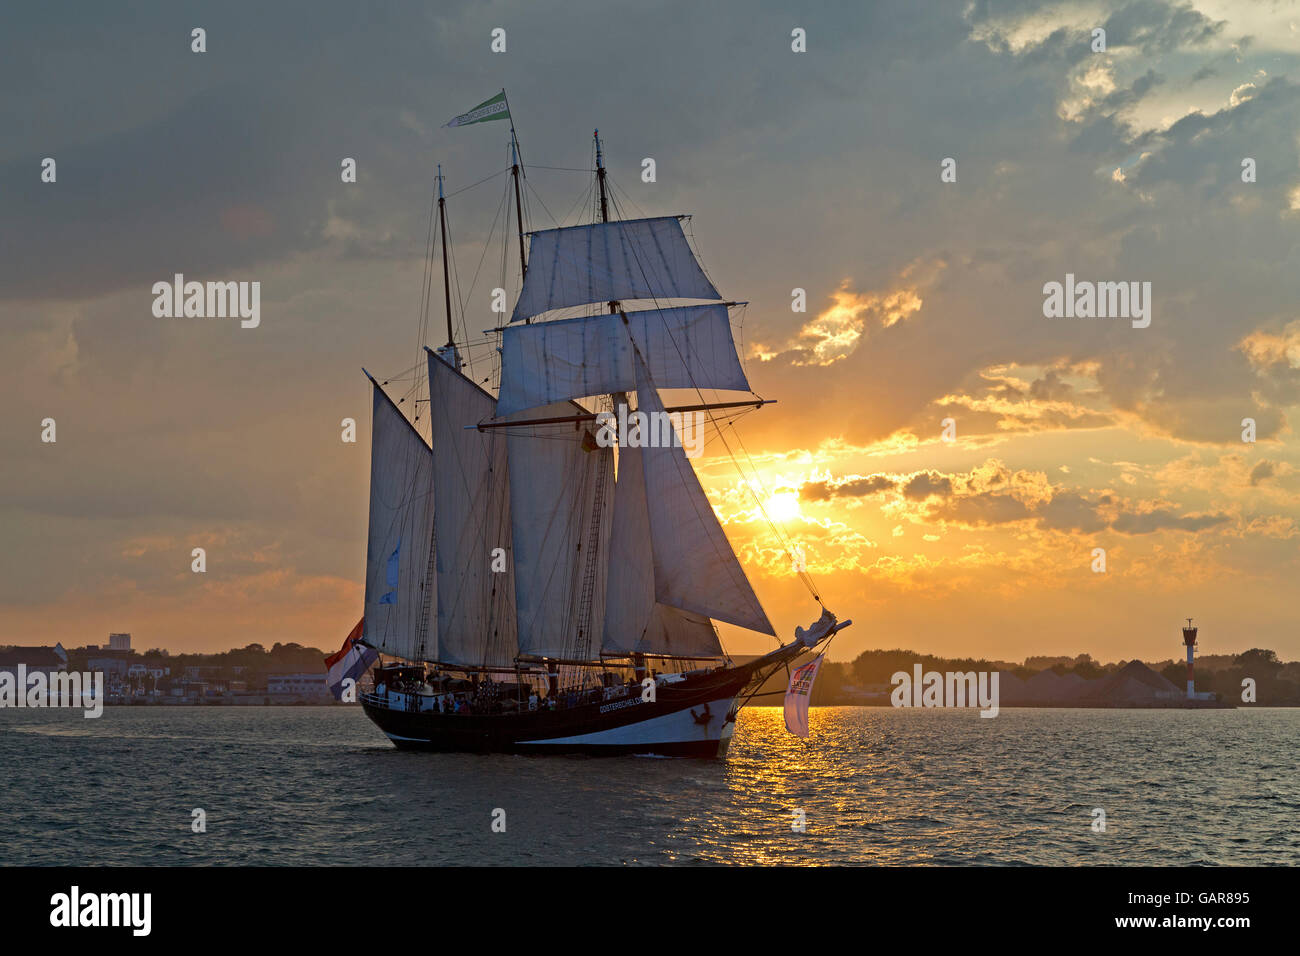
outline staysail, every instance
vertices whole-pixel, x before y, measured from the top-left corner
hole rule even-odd
[[[612,448],[597,445],[590,426],[573,424],[526,426],[527,418],[519,418],[520,425],[506,428],[510,479],[510,517],[512,528],[519,654],[568,660],[594,659],[599,648],[601,623],[604,617],[606,570],[603,557],[608,546],[613,472]],[[582,411],[574,404],[560,403],[542,408],[531,417],[560,417]]]
[[[708,618],[659,603],[655,599],[654,561],[646,543],[652,539],[645,489],[645,479],[640,447],[622,447],[619,452],[619,469],[614,494],[614,510],[608,560],[609,574],[602,651],[607,656],[620,656],[638,653],[671,657],[711,658],[724,656],[715,631]]]
[[[369,519],[363,642],[379,651],[410,660],[430,659],[437,654],[437,631],[425,615],[432,610],[434,596],[429,590],[433,519],[431,476],[432,454],[429,447],[376,381],[373,392]]]
[[[496,413],[501,416],[559,401],[636,389],[635,348],[645,360],[652,380],[661,388],[703,388],[749,391],[749,384],[740,365],[726,305],[699,305],[627,312],[625,323],[620,316],[602,315],[508,327],[503,331],[501,389]]]
[[[652,547],[656,601],[673,607],[768,634],[776,635],[720,524],[679,441],[641,449]],[[643,361],[637,361],[639,411],[663,420],[665,410]]]
[[[686,239],[678,217],[672,216],[633,220],[621,220],[532,232],[527,275],[510,321],[515,322],[555,309],[615,300],[687,298],[717,300],[721,297],[700,267]]]
[[[492,397],[430,350],[428,357],[437,542],[436,554],[437,586],[438,660],[449,665],[512,667],[516,652],[515,597],[509,512],[509,488],[505,436],[497,432],[464,428],[493,415],[495,403]]]

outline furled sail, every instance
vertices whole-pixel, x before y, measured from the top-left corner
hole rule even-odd
[[[433,517],[431,477],[432,453],[427,444],[378,384],[374,382],[369,517],[363,641],[374,649],[410,660],[431,659],[437,654],[437,631],[427,615],[432,609],[434,596],[429,591]]]
[[[602,650],[607,656],[639,653],[677,657],[707,658],[724,656],[716,633],[709,619],[655,602],[654,560],[646,544],[652,539],[645,489],[645,479],[640,447],[622,447],[619,452],[619,468],[614,494],[614,509],[608,561],[609,570]]]
[[[511,319],[512,323],[558,308],[617,300],[685,298],[717,300],[721,297],[701,269],[685,237],[678,216],[616,221],[532,232],[527,274]]]
[[[509,427],[507,440],[519,654],[562,659],[595,659],[599,648],[601,625],[604,618],[606,566],[604,560],[609,538],[613,471],[612,448],[597,445],[589,424]],[[581,409],[567,402],[544,407],[533,418],[572,415]]]
[[[496,413],[502,416],[557,401],[634,390],[637,385],[633,346],[645,360],[653,381],[661,388],[707,388],[748,391],[749,385],[739,361],[725,305],[701,305],[626,312],[626,325],[620,316],[602,315],[508,327],[503,332],[501,389]]]
[[[509,511],[509,489],[505,436],[496,430],[484,431],[464,428],[493,415],[495,403],[492,397],[430,350],[428,357],[437,541],[436,552],[437,584],[438,660],[451,665],[512,667],[516,651],[515,603]]]
[[[670,606],[765,633],[775,634],[679,442],[641,449],[651,536],[656,600]],[[639,411],[655,416],[664,416],[664,408],[643,361],[637,361]]]

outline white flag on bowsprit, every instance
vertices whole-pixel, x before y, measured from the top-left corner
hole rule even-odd
[[[808,736],[808,714],[809,700],[814,682],[825,655],[819,655],[811,661],[796,668],[791,674],[789,685],[784,700],[784,714],[786,726],[788,731],[802,738]]]

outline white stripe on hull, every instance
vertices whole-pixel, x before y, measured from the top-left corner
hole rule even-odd
[[[520,745],[545,747],[549,745],[616,746],[717,742],[730,738],[734,730],[734,722],[723,722],[733,703],[733,698],[725,698],[707,703],[709,715],[707,723],[697,722],[693,714],[703,716],[705,707],[687,708],[677,712],[597,732],[563,737],[519,741]]]

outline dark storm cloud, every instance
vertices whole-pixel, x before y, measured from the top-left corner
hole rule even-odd
[[[1135,145],[1151,152],[1124,175],[1134,188],[1143,189],[1166,185],[1197,188],[1206,201],[1219,196],[1222,191],[1242,186],[1240,159],[1261,152],[1267,159],[1264,172],[1253,185],[1266,196],[1281,199],[1293,182],[1279,173],[1295,173],[1299,150],[1293,137],[1279,134],[1274,125],[1278,116],[1300,110],[1300,86],[1283,77],[1274,77],[1253,90],[1250,98],[1212,113],[1192,113],[1177,120],[1166,130],[1148,133],[1137,139]],[[1224,149],[1231,143],[1239,145],[1235,154]]]
[[[0,296],[19,299],[81,298],[134,285],[147,292],[152,283],[182,271],[203,278],[224,278],[233,270],[320,246],[325,217],[324,197],[304,187],[312,173],[324,179],[329,161],[294,134],[313,121],[306,110],[249,89],[228,89],[199,95],[177,113],[148,126],[83,145],[65,145],[52,151],[57,163],[57,183],[43,184],[37,177],[42,153],[24,156],[0,165],[0,179],[10,184],[6,222],[25,237],[0,260]]]
[[[903,487],[903,494],[905,498],[915,501],[920,501],[932,496],[947,496],[953,494],[953,482],[950,477],[936,472],[925,471],[913,476]]]
[[[1166,509],[1158,509],[1151,512],[1122,514],[1111,523],[1111,529],[1125,534],[1134,535],[1150,534],[1160,530],[1176,530],[1188,532],[1196,532],[1228,522],[1231,518],[1225,514],[1212,514],[1196,516],[1179,516]]]
[[[1033,521],[1040,529],[1071,533],[1092,534],[1108,529],[1129,535],[1145,535],[1165,530],[1195,532],[1227,523],[1231,520],[1227,514],[1179,515],[1168,509],[1158,509],[1146,512],[1126,511],[1109,520],[1099,511],[1105,503],[1104,499],[1093,500],[1078,491],[1059,489],[1049,502],[1035,506],[1006,493],[984,492],[957,496],[939,503],[929,509],[923,517],[928,521],[951,521],[968,526],[992,526],[1023,521]]]
[[[918,291],[926,304],[916,316],[865,336],[854,353],[828,369],[781,370],[779,362],[764,363],[774,393],[804,389],[828,406],[857,400],[872,410],[852,424],[847,437],[866,442],[921,421],[930,404],[989,364],[988,334],[997,334],[999,360],[1044,365],[1063,359],[1096,363],[1099,400],[1137,416],[1154,430],[1197,441],[1232,443],[1241,417],[1255,417],[1263,437],[1276,438],[1287,425],[1282,408],[1295,402],[1296,384],[1282,366],[1259,373],[1236,347],[1244,336],[1286,314],[1300,294],[1299,248],[1284,210],[1300,174],[1293,125],[1298,87],[1283,78],[1265,84],[1253,99],[1184,116],[1167,130],[1136,127],[1132,115],[1165,90],[1163,52],[1177,50],[1183,64],[1197,55],[1222,59],[1245,79],[1255,72],[1210,47],[1227,29],[1183,4],[1142,3],[1121,6],[1108,21],[1111,44],[1136,43],[1146,52],[1141,70],[1132,71],[1133,58],[1115,60],[1132,72],[1116,76],[1119,88],[1085,108],[1078,122],[1061,122],[1055,105],[1075,94],[1064,74],[1090,66],[1086,33],[1058,31],[1018,52],[996,43],[959,45],[950,60],[999,103],[1011,98],[1022,107],[1017,119],[983,113],[998,128],[996,156],[982,153],[990,138],[953,133],[948,141],[962,144],[958,187],[946,193],[917,182],[907,200],[885,198],[876,204],[893,215],[892,246],[904,248],[907,262],[942,256],[950,265],[939,279]],[[1135,330],[1099,322],[1045,321],[1041,315],[1043,281],[1061,279],[1066,272],[1103,277],[1140,276],[1153,282],[1156,315],[1151,329]],[[1240,181],[1240,158],[1246,154],[1270,171],[1269,180],[1247,185]],[[1020,7],[975,5],[969,15],[974,24],[1015,15]],[[905,79],[924,87],[924,79],[902,76],[886,98],[906,101]],[[884,283],[863,274],[854,283],[858,289],[880,289]],[[1147,153],[1115,182],[1108,171]],[[931,157],[913,148],[909,166],[922,169]],[[779,428],[789,411],[777,407],[769,419]],[[1070,425],[1102,426],[1100,414]],[[994,232],[971,229],[972,222],[998,225]],[[1001,179],[990,174],[999,163],[1008,170]],[[1034,55],[1059,46],[1060,56]],[[924,364],[902,358],[926,354]],[[988,70],[989,51],[1000,67]]]
[[[1031,383],[1029,390],[1030,398],[1041,401],[1065,401],[1072,397],[1074,390],[1070,384],[1062,380],[1057,370],[1049,369],[1044,376]]]
[[[975,526],[1000,524],[1028,519],[1034,516],[1029,508],[1020,500],[1008,494],[983,492],[950,499],[929,511],[926,516],[929,520],[955,521],[962,524]]]
[[[1269,460],[1261,460],[1252,469],[1249,475],[1249,484],[1256,487],[1276,474],[1276,463]]]
[[[887,491],[896,490],[897,480],[881,474],[867,477],[838,481],[825,481],[807,482],[800,488],[800,498],[811,501],[822,501],[837,497],[861,497]]]
[[[1195,9],[1191,3],[1168,3],[1161,0],[1139,0],[1124,5],[1106,19],[1103,25],[1107,32],[1108,47],[1121,44],[1138,46],[1147,54],[1165,53],[1182,47],[1200,45],[1221,34],[1226,26],[1226,21],[1213,21]]]
[[[1048,529],[1071,532],[1092,533],[1099,531],[1106,527],[1106,521],[1097,514],[1097,504],[1089,501],[1084,495],[1071,491],[1062,491],[1053,495],[1052,500],[1041,506],[1038,511],[1041,526]],[[1106,503],[1103,499],[1099,504]]]

